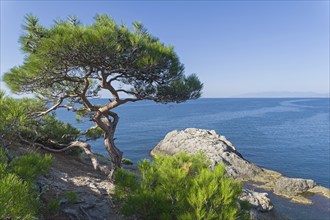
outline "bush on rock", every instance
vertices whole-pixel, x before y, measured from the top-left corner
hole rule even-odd
[[[143,219],[227,219],[225,220],[241,218],[245,216],[238,208],[238,197],[242,189],[241,184],[232,179],[227,176],[223,165],[216,165],[213,170],[209,170],[209,164],[203,155],[190,155],[183,153],[173,156],[156,156],[154,163],[147,160],[141,161],[138,165],[138,169],[141,175],[140,179],[135,174],[120,168],[115,175],[115,180],[116,186],[115,193],[115,197],[123,203],[121,211],[126,216],[130,216],[134,215]]]

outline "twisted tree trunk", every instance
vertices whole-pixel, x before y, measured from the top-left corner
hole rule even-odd
[[[94,119],[95,123],[103,130],[104,134],[104,143],[105,147],[109,154],[111,158],[111,170],[109,176],[110,179],[114,178],[113,177],[114,171],[121,166],[121,161],[123,153],[116,147],[114,140],[114,136],[117,124],[119,120],[119,118],[117,114],[108,110],[108,111],[104,112],[98,111],[95,116]],[[112,117],[113,120],[109,120],[111,119],[108,117]]]

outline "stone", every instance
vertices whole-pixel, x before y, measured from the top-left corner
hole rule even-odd
[[[255,192],[251,190],[247,189],[243,189],[243,190],[239,198],[241,201],[246,201],[250,203],[255,209],[262,212],[266,212],[272,210],[273,208],[273,206],[267,193],[263,193]]]
[[[289,195],[293,196],[307,192],[308,190],[313,188],[316,184],[314,180],[308,179],[295,178],[291,178],[285,177],[283,176],[276,180],[274,188],[274,193],[281,195]]]

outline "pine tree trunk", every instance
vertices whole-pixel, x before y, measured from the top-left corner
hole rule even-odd
[[[116,147],[112,136],[111,138],[111,135],[105,134],[104,139],[104,144],[106,149],[110,155],[111,159],[111,172],[109,176],[111,179],[113,176],[113,174],[115,170],[121,166],[121,161],[123,153]]]
[[[121,161],[123,153],[117,148],[114,142],[114,136],[116,128],[119,118],[116,113],[108,111],[109,112],[103,113],[103,114],[99,112],[95,115],[94,120],[99,127],[104,131],[104,143],[105,147],[109,154],[111,158],[111,171],[109,177],[111,180],[113,177],[114,171],[121,166]],[[112,122],[109,118],[110,115],[113,118]]]

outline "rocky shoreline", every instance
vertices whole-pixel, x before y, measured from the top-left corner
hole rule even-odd
[[[274,207],[272,202],[268,194],[270,193],[289,198],[291,202],[303,204],[312,204],[312,202],[306,195],[311,194],[320,195],[329,199],[330,197],[330,190],[324,187],[318,185],[312,180],[285,177],[281,174],[275,171],[264,169],[246,160],[224,136],[219,135],[214,131],[191,128],[183,131],[173,131],[167,134],[165,138],[151,151],[151,155],[163,154],[172,155],[180,152],[195,153],[202,151],[207,157],[213,165],[220,163],[225,163],[227,172],[232,177],[244,183],[244,189],[239,199],[249,202],[254,207],[250,212],[252,219],[288,219],[281,215],[282,213]],[[94,170],[89,157],[84,154],[77,156],[73,156],[69,154],[58,154],[53,154],[54,161],[51,170],[47,175],[39,177],[37,182],[41,195],[40,199],[46,204],[55,200],[58,204],[57,210],[53,212],[50,210],[43,214],[42,219],[125,219],[119,213],[119,208],[112,201],[112,195],[114,191],[114,184],[108,180],[107,176],[102,173]],[[23,154],[33,150],[23,146],[14,148],[12,153],[16,155]],[[97,155],[99,161],[101,165],[111,166],[109,159],[101,155]],[[69,193],[76,196],[75,201],[71,201],[65,196]],[[126,169],[136,172],[136,166],[127,166]],[[41,153],[48,153],[41,150],[37,150]]]
[[[189,128],[182,131],[175,130],[167,134],[165,137],[150,153],[153,157],[159,154],[172,155],[182,152],[193,154],[200,152],[204,153],[213,166],[219,163],[225,163],[226,169],[228,175],[242,182],[252,183],[256,187],[270,191],[277,195],[290,199],[291,202],[309,205],[314,203],[305,196],[309,194],[318,194],[330,199],[330,190],[317,184],[314,180],[298,178],[289,178],[278,172],[266,169],[258,166],[245,159],[236,149],[231,142],[227,140],[224,136],[218,134],[213,130],[206,130],[194,128]],[[240,199],[248,201],[257,211],[265,212],[270,211],[273,207],[267,193],[258,193],[245,188]]]

